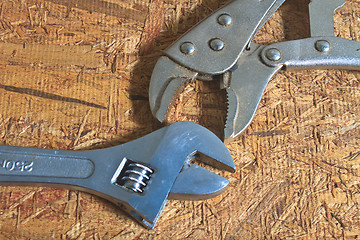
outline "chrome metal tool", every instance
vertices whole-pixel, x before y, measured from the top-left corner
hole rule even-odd
[[[345,0],[311,0],[309,6],[311,34],[311,38],[276,43],[265,47],[252,42],[253,38],[262,26],[286,0],[235,0],[212,14],[189,31],[169,47],[158,61],[151,76],[149,95],[152,113],[159,121],[163,121],[172,102],[183,89],[187,83],[196,79],[208,81],[220,80],[220,87],[226,89],[228,97],[228,110],[224,133],[225,139],[231,140],[239,135],[250,123],[253,118],[265,88],[268,82],[278,70],[309,69],[335,69],[360,70],[360,42],[348,40],[334,36],[334,26],[333,15],[335,10],[344,5]]]
[[[166,203],[167,199],[198,200],[211,198],[223,192],[229,183],[227,179],[218,175],[195,164],[191,164],[192,159],[197,156],[199,160],[217,168],[223,169],[231,172],[235,172],[235,165],[229,152],[220,139],[207,129],[197,124],[189,122],[178,122],[163,128],[131,142],[121,145],[105,149],[86,151],[67,151],[5,146],[0,146],[0,185],[16,185],[62,187],[70,189],[85,191],[97,195],[110,201],[121,208],[146,227],[153,228],[158,220],[160,214]]]

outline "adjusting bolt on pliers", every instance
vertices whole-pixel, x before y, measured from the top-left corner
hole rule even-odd
[[[207,199],[216,196],[225,190],[229,182],[226,178],[222,177],[191,162],[194,157],[214,167],[234,172],[235,166],[231,155],[220,139],[215,136],[212,132],[197,124],[189,122],[177,122],[126,144],[104,149],[87,151],[71,151],[42,149],[7,146],[0,146],[0,185],[16,185],[62,187],[75,190],[81,190],[97,195],[110,201],[121,208],[143,225],[148,228],[154,227],[165,204],[167,199],[196,200]]]
[[[333,15],[335,10],[344,5],[345,0],[311,0],[309,5],[311,37],[309,38],[277,43],[266,46],[252,43],[252,39],[263,25],[286,0],[233,0],[229,4],[218,10],[197,25],[170,46],[156,64],[151,77],[149,95],[152,113],[159,121],[163,121],[172,102],[187,83],[196,79],[207,81],[220,79],[220,87],[227,90],[228,102],[228,110],[224,133],[225,139],[230,140],[238,136],[250,123],[253,118],[265,88],[268,82],[278,70],[309,69],[337,69],[360,70],[360,42],[348,40],[334,36],[334,26]]]

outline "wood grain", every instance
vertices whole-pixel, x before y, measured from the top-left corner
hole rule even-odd
[[[233,142],[227,145],[234,159],[237,169],[236,173],[219,173],[231,180],[230,188],[220,196],[206,201],[168,201],[155,230],[145,230],[118,208],[104,200],[90,194],[62,189],[0,186],[0,239],[204,239],[357,239],[360,235],[360,73],[355,71],[332,71],[279,72],[268,84],[256,115],[249,128]],[[226,2],[211,0],[172,1],[106,0],[69,1],[21,0],[16,1],[4,0],[0,2],[0,105],[0,140],[6,145],[59,149],[97,149],[130,141],[160,128],[161,124],[152,117],[148,101],[148,86],[152,70],[162,51],[183,33]],[[221,137],[226,114],[226,94],[214,83],[196,81],[185,88],[171,108],[167,122],[186,120],[197,122],[207,127]],[[309,33],[307,6],[308,0],[288,0],[263,27],[254,40],[258,43],[265,44],[308,37]],[[335,13],[335,35],[360,42],[360,9],[358,0],[346,0],[346,5]]]

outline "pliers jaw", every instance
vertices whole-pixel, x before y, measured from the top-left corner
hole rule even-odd
[[[167,114],[169,107],[178,94],[182,92],[186,84],[194,80],[198,74],[197,72],[194,72],[178,64],[166,56],[162,56],[157,62],[153,71],[150,82],[149,91],[149,96],[150,106],[152,113],[158,120],[162,122],[165,118]]]

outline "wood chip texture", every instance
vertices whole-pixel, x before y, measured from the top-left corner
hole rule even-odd
[[[356,71],[313,71],[280,72],[269,82],[253,121],[247,130],[227,146],[233,156],[237,169],[235,173],[218,172],[231,181],[229,188],[220,196],[204,201],[168,201],[155,229],[147,231],[117,207],[98,197],[82,192],[51,188],[1,186],[0,191],[0,239],[93,239],[97,240],[136,239],[355,239],[360,237],[360,73]],[[227,2],[217,0],[1,0],[0,5],[0,142],[5,145],[71,150],[98,149],[130,141],[156,130],[162,126],[151,114],[148,99],[148,87],[152,70],[163,50],[195,24]],[[221,137],[225,121],[227,105],[225,92],[218,87],[218,83],[195,81],[187,86],[171,106],[167,122],[189,120],[205,126]],[[288,0],[261,29],[253,41],[266,44],[309,37],[308,0]],[[360,0],[346,0],[346,5],[334,13],[335,35],[360,42]]]

